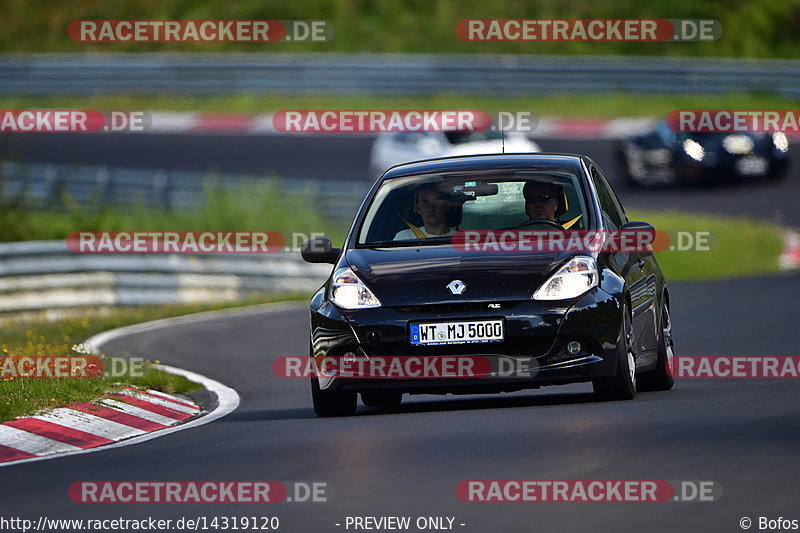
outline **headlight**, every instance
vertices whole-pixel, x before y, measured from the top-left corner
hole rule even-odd
[[[540,300],[561,300],[573,298],[581,295],[598,284],[598,274],[595,260],[589,257],[575,257],[556,271],[533,295],[533,299]]]
[[[750,154],[754,147],[753,139],[745,135],[735,134],[724,137],[722,144],[726,151],[731,154],[737,155]]]
[[[380,307],[381,303],[368,288],[355,274],[350,268],[343,268],[335,271],[331,287],[331,300],[338,306],[345,309],[352,309],[373,308]]]
[[[777,131],[772,133],[772,137],[773,143],[778,150],[782,152],[788,152],[788,140],[784,132]]]
[[[692,139],[686,139],[683,143],[683,148],[686,154],[693,159],[697,161],[702,161],[705,155],[705,151],[703,147],[696,141]]]

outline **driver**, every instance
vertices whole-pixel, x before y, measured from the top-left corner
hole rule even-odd
[[[414,210],[423,220],[423,228],[411,228],[400,231],[395,235],[394,240],[405,240],[426,237],[449,236],[454,234],[455,229],[447,226],[446,221],[447,214],[452,207],[451,201],[436,187],[431,186],[422,188],[417,192],[414,204]]]
[[[559,199],[560,187],[556,185],[547,183],[528,181],[523,188],[523,195],[525,199],[525,210],[530,220],[540,219],[549,220],[555,222],[555,215],[559,205]]]

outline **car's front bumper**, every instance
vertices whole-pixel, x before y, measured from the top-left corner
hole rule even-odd
[[[680,177],[687,183],[714,182],[748,181],[782,174],[786,169],[788,161],[785,154],[778,155],[758,153],[737,155],[722,152],[710,154],[703,162],[697,162],[686,158],[679,167]],[[738,166],[739,162],[750,158],[758,158],[764,160],[767,165],[763,172],[753,173],[742,173]]]
[[[615,374],[617,366],[616,353],[621,321],[622,305],[620,293],[595,288],[575,301],[564,302],[520,301],[494,302],[469,302],[451,305],[427,305],[344,311],[322,298],[317,298],[318,307],[312,311],[312,353],[315,358],[321,388],[356,390],[391,389],[414,393],[473,393],[510,391],[547,385],[586,381]],[[348,366],[349,371],[343,372],[324,364],[325,358],[340,359],[344,357],[360,362],[375,360],[476,357],[490,366],[491,371],[478,376],[462,374],[456,377],[377,375],[373,372],[360,373],[359,369],[370,368],[369,364]],[[410,323],[501,318],[505,321],[505,339],[501,342],[428,346],[414,346],[409,343]],[[580,353],[568,354],[565,345],[574,340],[581,344]]]

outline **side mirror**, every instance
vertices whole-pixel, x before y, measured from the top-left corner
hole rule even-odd
[[[341,252],[341,249],[332,247],[332,243],[329,237],[318,237],[305,241],[301,246],[301,255],[304,261],[311,263],[326,263],[335,264]]]
[[[636,230],[641,231],[650,231],[655,232],[654,226],[647,222],[639,221],[630,221],[622,224],[621,230],[628,231]]]
[[[621,239],[622,245],[623,250],[627,246],[632,246],[634,250],[638,252],[647,253],[651,250],[650,246],[656,240],[656,231],[653,225],[647,222],[641,221],[630,221],[623,224],[620,230],[619,234],[616,238]]]

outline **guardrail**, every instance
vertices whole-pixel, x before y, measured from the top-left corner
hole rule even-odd
[[[162,170],[40,164],[25,164],[2,162],[0,166],[0,206],[12,204],[46,207],[59,205],[65,195],[78,205],[89,207],[100,205],[126,205],[138,202],[146,206],[180,209],[197,205],[204,201],[207,191],[234,189],[250,183],[274,184],[283,195],[301,194],[330,217],[347,220],[351,219],[371,184],[363,181],[337,181],[279,177],[274,178],[249,176],[238,174],[223,174],[183,171],[170,172]]]
[[[74,254],[68,250],[64,241],[35,241],[14,243],[0,243],[0,313],[6,313],[87,306],[147,305],[203,302],[240,299],[253,294],[270,294],[316,290],[330,272],[330,266],[305,264],[296,251],[262,254],[128,254],[114,255]],[[260,179],[234,174],[206,174],[198,172],[167,172],[158,170],[5,163],[0,164],[0,206],[10,203],[43,207],[60,205],[64,195],[68,195],[71,202],[91,208],[98,205],[127,205],[135,202],[174,209],[189,207],[203,202],[209,190],[233,189]],[[282,194],[301,194],[330,217],[351,220],[370,183],[364,182],[331,182],[293,178],[277,178],[272,182]]]
[[[103,93],[196,94],[263,93],[319,94],[428,95],[444,93],[489,94],[503,96],[527,95],[565,91],[591,93],[622,91],[645,93],[717,93],[750,91],[795,96],[800,95],[800,61],[682,57],[409,54],[226,54],[114,53],[110,54],[0,54],[0,94],[57,95],[83,95]]]
[[[14,243],[0,243],[0,313],[87,306],[112,306],[187,303],[240,299],[255,294],[272,294],[316,290],[330,272],[330,265],[314,265],[303,262],[298,252],[283,252],[267,254],[140,254],[106,255],[75,254],[69,251],[64,241],[35,241]]]

